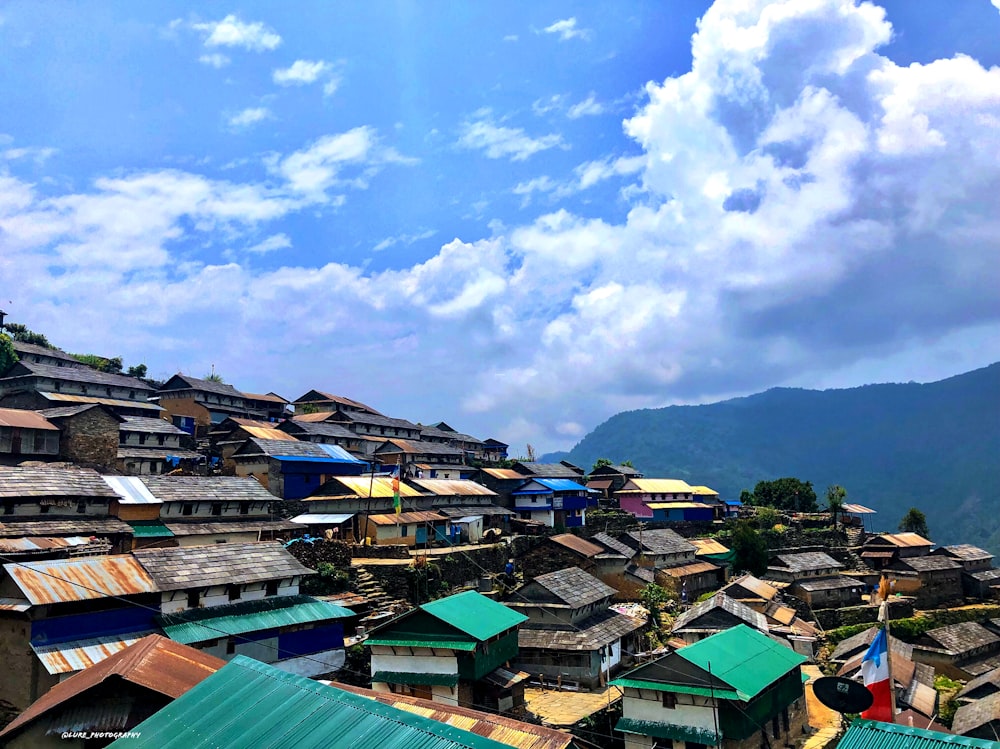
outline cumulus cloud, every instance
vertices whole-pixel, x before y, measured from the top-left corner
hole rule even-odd
[[[261,22],[245,22],[235,15],[231,14],[218,21],[199,23],[193,23],[191,27],[203,35],[205,47],[235,47],[257,52],[275,50],[283,41],[278,34]]]
[[[596,99],[596,95],[592,92],[586,99],[570,107],[567,112],[567,116],[571,119],[577,119],[581,117],[598,115],[604,113],[605,109],[603,105]]]
[[[512,128],[497,124],[489,110],[478,112],[475,119],[463,123],[460,129],[459,146],[471,150],[480,150],[490,159],[508,158],[514,161],[524,161],[536,153],[563,145],[562,137],[558,134],[549,134],[537,137],[531,137],[522,128]]]
[[[567,41],[576,38],[584,40],[589,40],[592,32],[588,29],[579,28],[575,16],[570,18],[556,21],[543,29],[544,33],[553,34],[557,34],[560,41]]]
[[[236,114],[229,117],[228,123],[231,128],[238,129],[242,129],[247,128],[262,121],[269,119],[273,116],[269,109],[265,107],[254,107],[245,109]]]
[[[325,76],[332,70],[332,64],[321,60],[311,61],[299,59],[295,61],[291,66],[274,70],[272,76],[275,83],[282,86],[299,86],[313,83]]]

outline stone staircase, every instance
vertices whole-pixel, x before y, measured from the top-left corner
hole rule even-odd
[[[863,529],[856,526],[849,526],[846,528],[847,542],[848,547],[859,547],[863,542],[865,534]]]
[[[362,566],[351,566],[349,587],[356,593],[366,598],[370,606],[369,616],[388,611],[404,611],[412,608],[407,601],[391,597],[382,587],[376,578]]]

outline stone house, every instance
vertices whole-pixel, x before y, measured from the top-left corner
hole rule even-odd
[[[352,413],[365,413],[377,415],[381,415],[380,412],[356,400],[316,390],[311,390],[292,402],[296,415],[303,411],[303,407],[308,407],[316,412],[329,413],[337,411]]]
[[[230,384],[197,378],[179,373],[170,377],[156,393],[155,400],[163,408],[163,417],[185,431],[199,438],[207,435],[211,427],[220,423],[230,416],[266,420],[268,411],[252,407],[245,395]]]
[[[789,595],[804,601],[813,609],[837,608],[847,606],[860,605],[862,601],[861,595],[865,588],[864,582],[838,574],[844,566],[824,552],[801,552],[803,553],[777,554],[768,567],[766,577],[779,582],[791,583],[784,591]]]
[[[83,402],[96,402],[108,406],[120,415],[148,413],[158,411],[157,405],[148,403],[148,397],[153,394],[153,389],[141,380],[123,375],[107,373],[85,366],[56,366],[49,364],[19,361],[0,379],[0,406],[35,410]]]
[[[620,536],[618,540],[635,550],[633,560],[638,566],[658,569],[693,564],[696,560],[697,547],[671,529],[644,529],[637,531],[630,531]]]
[[[84,403],[74,405],[43,409],[38,412],[59,428],[61,434],[59,455],[60,459],[81,466],[109,472],[115,468],[118,456],[120,427],[126,417],[119,415],[110,407],[97,403]]]
[[[19,341],[13,340],[12,345],[20,361],[59,367],[65,366],[80,367],[87,367],[84,363],[62,350]],[[7,373],[0,372],[0,376]]]
[[[389,417],[378,414],[359,411],[344,411],[338,410],[330,413],[326,420],[332,423],[340,423],[355,434],[386,439],[392,438],[404,440],[419,441],[422,427],[407,420]]]
[[[962,569],[961,579],[963,595],[982,599],[993,599],[1000,596],[1000,570],[992,567],[993,555],[985,550],[970,544],[962,544],[941,547],[932,551],[932,556],[938,556],[947,558],[961,565]]]
[[[915,605],[922,608],[932,608],[943,604],[960,601],[962,597],[962,565],[947,556],[928,555],[900,559],[888,565],[887,569],[895,592],[904,595],[912,596],[916,599]]]
[[[514,504],[512,492],[525,483],[525,478],[523,474],[510,468],[500,468],[484,467],[473,473],[472,479],[495,492],[499,498],[499,504],[504,507],[513,508]]]
[[[672,636],[680,638],[689,644],[698,642],[716,633],[744,623],[766,635],[770,630],[765,616],[744,603],[731,598],[725,592],[719,592],[710,598],[695,604],[676,618],[671,629]]]
[[[364,452],[362,439],[356,434],[341,424],[325,421],[313,421],[297,418],[293,418],[282,422],[279,426],[280,430],[302,441],[337,445],[357,456]]]
[[[152,633],[120,651],[56,684],[0,732],[0,742],[10,749],[87,749],[106,746],[113,741],[110,732],[129,731],[147,717],[162,708],[225,665],[225,661]],[[72,725],[73,731],[81,734],[79,738],[65,737],[50,727]],[[83,738],[82,734],[91,734],[109,732],[108,738]]]
[[[119,427],[119,446],[117,452],[117,469],[124,474],[133,475],[163,474],[180,466],[192,467],[207,460],[200,454],[182,446],[182,440],[190,439],[188,434],[164,419],[144,417],[126,416]]]
[[[820,578],[838,575],[843,566],[833,558],[824,552],[803,552],[805,553],[778,554],[771,560],[767,569],[766,577],[773,580],[792,583],[799,580]]]
[[[518,630],[527,617],[474,591],[468,591],[424,604],[372,630],[366,644],[371,650],[372,689],[378,692],[402,694],[463,707],[481,704],[481,692],[493,690],[485,681],[490,674],[518,656]]]
[[[611,674],[620,669],[624,654],[642,649],[638,632],[645,624],[645,620],[635,619],[608,609],[616,590],[576,566],[538,576],[511,596],[505,605],[528,616],[528,621],[522,624],[518,634],[519,652],[514,661],[515,667],[552,682],[569,683],[592,689],[605,685]]]
[[[269,422],[278,422],[291,416],[289,409],[290,402],[281,396],[273,392],[258,394],[243,392],[249,410],[262,413],[262,420]]]
[[[339,476],[358,476],[367,467],[365,462],[355,457],[339,446],[332,444],[305,442],[292,439],[271,440],[251,438],[235,451],[232,456],[237,476],[254,477],[275,496],[284,499],[302,499],[310,496],[322,487],[328,479]]]
[[[462,451],[466,462],[481,461],[486,458],[485,449],[485,443],[481,440],[470,435],[459,432],[443,421],[431,426],[421,426],[420,441],[427,442],[434,442],[448,445]]]
[[[953,733],[966,737],[985,740],[991,746],[996,746],[996,739],[1000,732],[1000,695],[992,694],[967,703],[958,708],[953,718],[952,727]]]
[[[599,491],[601,499],[608,501],[613,499],[615,492],[621,490],[630,479],[645,477],[642,473],[633,467],[619,464],[612,464],[596,467],[587,475],[586,482],[587,487]]]
[[[864,542],[861,555],[863,561],[875,570],[881,570],[898,560],[929,555],[932,546],[931,542],[915,533],[906,532],[893,534],[885,533],[870,537]]]
[[[483,458],[486,463],[494,463],[508,459],[508,451],[509,445],[493,438],[487,438],[483,444]]]
[[[60,450],[60,431],[58,427],[43,416],[35,412],[17,409],[0,408],[0,464],[15,465],[26,460],[51,461],[58,459]]]
[[[390,438],[374,449],[373,458],[387,470],[399,464],[402,476],[407,478],[450,479],[469,478],[475,470],[465,464],[466,453],[462,449],[443,443]]]
[[[738,625],[629,671],[611,683],[624,691],[621,717],[614,730],[625,734],[625,749],[651,749],[668,745],[680,749],[700,749],[711,746],[723,749],[757,749],[762,746],[779,746],[796,741],[808,729],[801,666],[806,659],[746,625]]]
[[[521,557],[518,562],[526,580],[537,576],[569,567],[576,567],[593,575],[617,590],[616,584],[624,573],[627,557],[619,551],[611,550],[600,544],[570,533],[564,533],[545,538],[540,544]]]
[[[233,458],[234,453],[250,439],[295,441],[296,437],[279,428],[286,422],[279,424],[241,417],[228,417],[211,429],[208,434],[213,456],[221,459],[223,472],[231,475],[236,473],[236,464]],[[264,471],[264,465],[259,469]]]
[[[936,671],[954,679],[969,681],[1000,666],[1000,621],[989,622],[989,626],[970,621],[932,629],[921,636],[913,646],[912,657],[915,662],[927,664],[934,667]]]

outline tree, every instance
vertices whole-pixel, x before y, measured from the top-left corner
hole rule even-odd
[[[911,507],[901,520],[898,527],[899,531],[915,533],[929,540],[930,536],[925,514],[916,507]]]
[[[14,349],[11,337],[0,331],[0,377],[12,366],[20,359]]]
[[[803,482],[796,478],[787,477],[769,481],[761,481],[755,486],[752,497],[752,504],[759,506],[766,506],[781,510],[793,512],[812,512],[818,509],[816,494],[811,482]]]
[[[147,365],[142,363],[137,365],[129,367],[127,371],[128,376],[141,379],[147,377]]]
[[[737,572],[748,572],[754,575],[762,575],[767,570],[768,562],[768,553],[767,546],[764,540],[756,531],[751,522],[747,521],[738,521],[731,542],[731,547],[735,555],[734,562],[734,567]]]
[[[203,379],[207,381],[214,382],[222,384],[225,382],[221,375],[217,374],[214,370],[210,373],[205,375]]]
[[[598,458],[594,463],[591,472],[593,472],[603,467],[612,465],[613,464],[611,460],[607,458]]]
[[[837,528],[837,524],[838,514],[842,512],[847,495],[846,489],[839,485],[832,485],[828,487],[826,495],[827,501],[827,509],[831,512],[834,530]]]
[[[14,341],[42,346],[48,348],[53,348],[47,339],[43,334],[35,333],[22,324],[14,323],[6,323],[4,326]]]
[[[652,629],[659,630],[662,625],[661,617],[663,604],[670,599],[670,594],[666,589],[655,583],[650,583],[640,590],[640,600],[643,605],[649,612],[649,623]]]
[[[99,371],[114,374],[120,374],[122,370],[123,364],[121,357],[108,358],[92,354],[71,354],[75,359]]]
[[[621,461],[620,465],[632,468],[635,468],[631,459],[626,459],[628,460]]]

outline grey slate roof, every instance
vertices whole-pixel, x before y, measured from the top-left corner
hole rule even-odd
[[[242,445],[234,455],[241,456],[263,455],[270,457],[278,456],[330,458],[330,455],[317,444],[311,442],[295,440],[270,440],[255,438],[250,438]]]
[[[767,621],[763,614],[755,611],[748,606],[727,596],[723,593],[717,593],[710,598],[696,604],[676,619],[671,630],[673,632],[679,631],[689,628],[695,621],[715,608],[719,608],[735,616],[752,627],[762,632],[768,632]]]
[[[122,533],[132,535],[133,529],[128,524],[116,518],[88,518],[82,517],[78,518],[38,520],[34,519],[11,522],[0,522],[0,537],[7,538],[57,536],[84,536],[117,534]]]
[[[14,350],[18,353],[19,357],[23,358],[24,356],[37,355],[58,359],[64,361],[69,365],[81,367],[86,366],[85,364],[66,352],[61,350],[14,340],[12,342]]]
[[[58,407],[41,409],[36,412],[48,419],[56,419],[74,416],[94,408],[99,408],[102,406],[98,403],[83,403],[73,406]],[[123,417],[115,415],[119,420],[123,422]]]
[[[178,372],[170,378],[158,392],[160,395],[174,391],[188,389],[201,391],[238,398],[245,398],[244,394],[230,384],[192,377]]]
[[[1000,581],[1000,569],[991,568],[989,569],[964,574],[980,582],[992,583],[990,582]]]
[[[936,550],[936,554],[944,554],[966,561],[982,561],[992,559],[993,555],[989,552],[979,547],[969,544],[959,544],[946,546]]]
[[[159,418],[132,416],[124,416],[124,422],[120,427],[121,431],[146,433],[155,434],[165,434],[183,435],[188,434],[166,420]]]
[[[1000,643],[999,637],[979,623],[970,621],[950,625],[930,630],[925,633],[925,637],[937,643],[944,649],[951,653],[960,654],[978,647],[995,643]]]
[[[575,608],[583,607],[614,595],[616,590],[592,575],[576,567],[571,567],[545,574],[534,578],[533,582],[546,590],[562,603]]]
[[[152,393],[152,388],[141,380],[123,375],[105,373],[89,367],[59,366],[32,362],[21,360],[7,372],[7,377],[11,378],[29,375],[59,380],[78,382],[103,386],[113,386]]]
[[[594,535],[591,540],[597,542],[611,551],[622,555],[629,559],[636,554],[635,549],[625,544],[606,533],[602,532]]]
[[[265,531],[302,531],[301,525],[286,520],[271,520],[267,518],[261,518],[256,520],[243,516],[237,520],[218,522],[168,522],[163,524],[176,536],[219,534]]]
[[[117,495],[101,478],[97,472],[89,469],[40,467],[0,467],[0,498],[60,498],[99,497],[116,500]]]
[[[1000,668],[995,668],[969,681],[963,689],[958,693],[957,697],[962,698],[971,693],[975,692],[983,687],[988,687],[991,693],[1000,692]]]
[[[285,420],[278,428],[292,435],[302,434],[324,436],[334,438],[357,440],[357,435],[338,423],[326,421],[322,422],[313,422],[290,420]]]
[[[156,549],[140,549],[133,552],[134,556],[147,571],[159,588],[163,591],[228,584],[245,584],[313,574],[313,571],[303,566],[278,542],[234,543]]]
[[[644,626],[644,622],[609,610],[594,615],[580,622],[574,627],[567,626],[562,628],[534,628],[529,624],[521,626],[518,631],[518,643],[520,649],[531,648],[553,650],[594,651],[627,635]]]
[[[807,552],[792,554],[780,554],[775,557],[781,562],[780,566],[792,572],[802,572],[833,568],[838,569],[844,567],[836,559],[823,552]]]
[[[637,549],[644,549],[646,553],[657,555],[661,554],[694,553],[698,551],[696,547],[670,528],[664,529],[645,530],[641,532],[631,531],[627,533],[625,543]]]
[[[569,467],[561,463],[518,462],[516,465],[524,468],[527,472],[525,475],[541,478],[567,478],[578,480],[584,476],[582,472],[576,471]]]
[[[953,718],[952,729],[956,734],[962,735],[995,721],[1000,723],[1000,692],[979,699],[958,708]]]
[[[223,476],[204,477],[200,476],[142,476],[141,480],[155,497],[164,502],[198,501],[243,502],[270,502],[275,500],[274,496],[255,480],[249,477]]]
[[[402,429],[413,430],[419,434],[422,428],[414,423],[407,420],[389,417],[378,414],[363,412],[345,412],[341,411],[336,413],[334,419],[335,423],[337,420],[374,426],[382,426]]]
[[[930,555],[928,556],[904,558],[894,563],[892,567],[899,567],[903,566],[908,567],[918,572],[923,572],[954,569],[961,569],[961,565],[954,560],[946,556],[938,556]]]
[[[463,442],[473,444],[484,444],[483,441],[470,435],[452,431],[443,430],[433,426],[421,426],[421,438],[428,437],[438,439]]]
[[[847,661],[868,648],[878,630],[878,627],[872,627],[845,639],[838,644],[831,656],[831,661]],[[889,642],[893,651],[912,661],[913,646],[890,635]]]
[[[816,591],[852,588],[865,589],[865,584],[855,579],[844,576],[802,580],[795,583],[798,587],[810,592]]]

